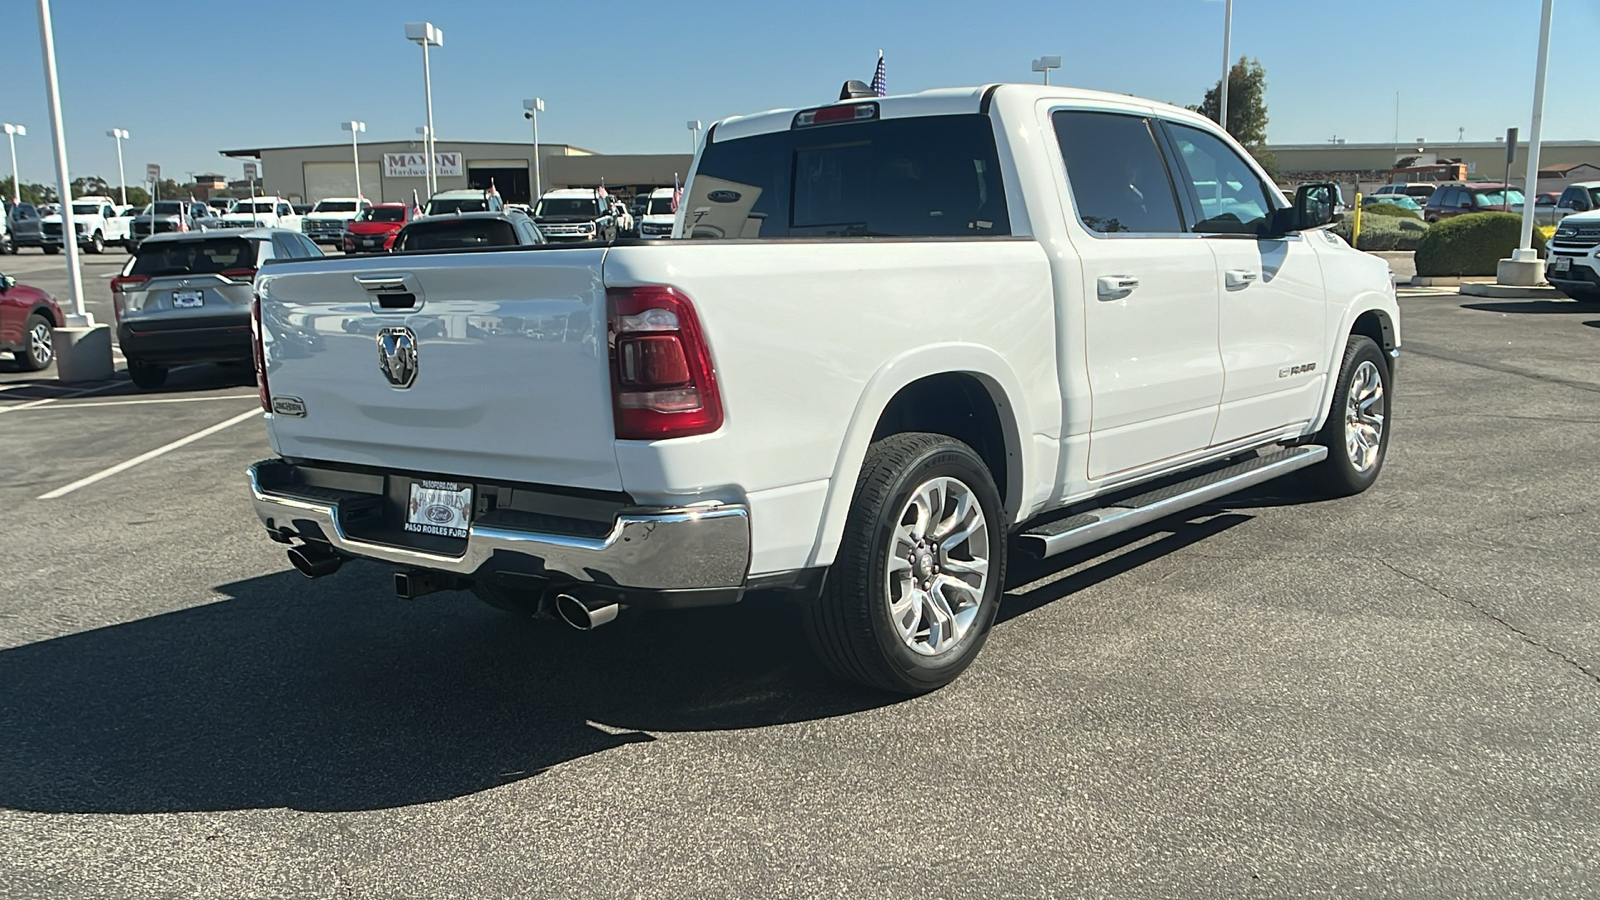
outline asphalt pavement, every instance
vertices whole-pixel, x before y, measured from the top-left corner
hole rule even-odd
[[[630,616],[590,634],[516,619],[459,592],[397,601],[385,567],[358,562],[315,582],[294,573],[249,510],[242,470],[268,454],[247,370],[188,366],[162,391],[144,393],[119,380],[69,389],[21,372],[0,373],[0,895],[43,897],[1587,897],[1600,896],[1600,566],[1600,482],[1592,472],[1600,426],[1600,313],[1567,302],[1404,297],[1404,343],[1388,465],[1374,490],[1353,499],[1311,503],[1280,483],[1043,564],[1016,564],[1000,620],[977,664],[949,689],[896,701],[830,680],[810,658],[792,610],[776,604]],[[0,257],[0,271],[60,292],[60,257]],[[109,321],[105,275],[125,256],[86,258],[94,314]]]

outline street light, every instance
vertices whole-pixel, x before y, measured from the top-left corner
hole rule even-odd
[[[9,139],[13,174],[14,204],[20,203],[20,185],[18,181],[15,145],[15,136],[20,135],[26,136],[27,132],[25,126],[4,123],[3,128]]]
[[[1225,21],[1223,47],[1224,64],[1219,93],[1218,121],[1225,132],[1227,130],[1229,85],[1231,70],[1231,24],[1233,0],[1226,0],[1225,9]]]
[[[1544,282],[1544,265],[1531,245],[1534,224],[1547,69],[1553,7],[1553,0],[1544,0],[1542,7],[1527,166],[1524,188],[1524,201],[1519,245],[1508,259],[1500,260],[1497,267],[1497,283],[1502,284],[1536,285]]]
[[[366,123],[352,120],[340,123],[342,129],[352,133],[352,147],[355,176],[355,194],[358,202],[357,208],[362,197],[359,168],[358,134],[366,130]]]
[[[442,46],[442,31],[429,22],[406,23],[405,28],[406,38],[420,45],[422,49],[424,69],[426,116],[425,151],[427,155],[428,180],[428,189],[431,195],[437,192],[437,178],[435,170],[435,159],[434,128],[431,98],[431,74],[428,47],[433,46]]]
[[[537,115],[545,109],[544,102],[541,97],[523,100],[524,114],[532,123],[533,143],[534,184],[533,200],[536,205],[542,194],[542,182],[541,175]]]
[[[123,206],[127,206],[124,168],[121,141],[129,138],[129,133],[126,129],[115,128],[107,132],[107,136],[113,137],[116,143],[119,171],[120,202]]]
[[[1061,66],[1061,56],[1043,56],[1032,61],[1032,71],[1043,73],[1043,84],[1049,86],[1049,71],[1053,69],[1059,69]]]
[[[686,122],[686,127],[690,130],[692,135],[691,144],[691,155],[698,150],[698,133],[702,124],[700,120],[690,120]]]

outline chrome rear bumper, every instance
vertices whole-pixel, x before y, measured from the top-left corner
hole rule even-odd
[[[596,537],[540,532],[481,522],[471,523],[462,554],[449,555],[358,538],[348,532],[345,505],[360,505],[374,496],[294,484],[294,464],[275,458],[252,465],[247,472],[255,511],[274,538],[325,542],[343,555],[479,578],[509,574],[651,592],[728,592],[743,589],[750,558],[750,530],[746,506],[717,503],[679,508],[636,508],[620,511],[606,535]]]

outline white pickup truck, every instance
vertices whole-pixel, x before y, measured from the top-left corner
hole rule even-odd
[[[671,240],[271,263],[257,277],[258,384],[274,458],[250,468],[254,509],[300,571],[319,577],[353,557],[394,563],[401,596],[469,586],[491,603],[594,628],[624,608],[719,604],[780,590],[801,596],[811,644],[835,673],[891,692],[927,692],[956,678],[982,647],[1004,590],[1008,551],[1051,556],[1296,470],[1321,496],[1357,494],[1373,484],[1383,464],[1401,323],[1388,266],[1331,235],[1333,185],[1305,185],[1287,200],[1247,153],[1209,121],[1178,108],[1125,96],[1053,87],[1002,85],[836,103],[725,119],[705,134]]]
[[[119,216],[111,198],[103,196],[85,196],[74,199],[72,208],[78,245],[91,253],[97,254],[103,252],[107,244],[127,244],[130,239],[129,223],[132,219]],[[57,213],[44,217],[41,221],[44,242],[43,248],[46,253],[58,253],[64,244],[62,214]]]
[[[362,211],[372,206],[365,198],[347,197],[329,197],[321,200],[302,218],[300,230],[315,243],[332,245],[342,250],[346,231],[350,224]]]
[[[238,201],[231,210],[221,215],[217,227],[247,229],[261,227],[285,228],[291,230],[301,230],[302,216],[294,213],[292,205],[288,200],[276,197],[254,197]]]

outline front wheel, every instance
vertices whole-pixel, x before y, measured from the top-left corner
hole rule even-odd
[[[43,252],[48,255],[55,255],[61,250],[60,246],[47,243],[42,246]]]
[[[839,676],[885,691],[912,694],[936,690],[957,678],[980,652],[997,611],[1004,584],[1007,538],[1002,505],[993,477],[982,459],[966,444],[941,434],[901,433],[876,441],[868,450],[853,497],[838,555],[827,575],[821,596],[804,608],[808,637],[823,663]]]
[[[103,253],[105,248],[105,242],[101,233],[97,232],[93,234],[89,243],[88,250],[89,253],[98,255]]]
[[[1389,440],[1390,396],[1391,371],[1384,353],[1370,337],[1352,334],[1347,343],[1327,420],[1313,442],[1329,449],[1327,459],[1305,471],[1318,492],[1328,496],[1349,496],[1363,492],[1375,482],[1383,465]]]
[[[29,316],[25,323],[24,348],[15,356],[25,371],[37,371],[46,368],[54,358],[53,339],[53,328],[51,322],[37,312]]]

